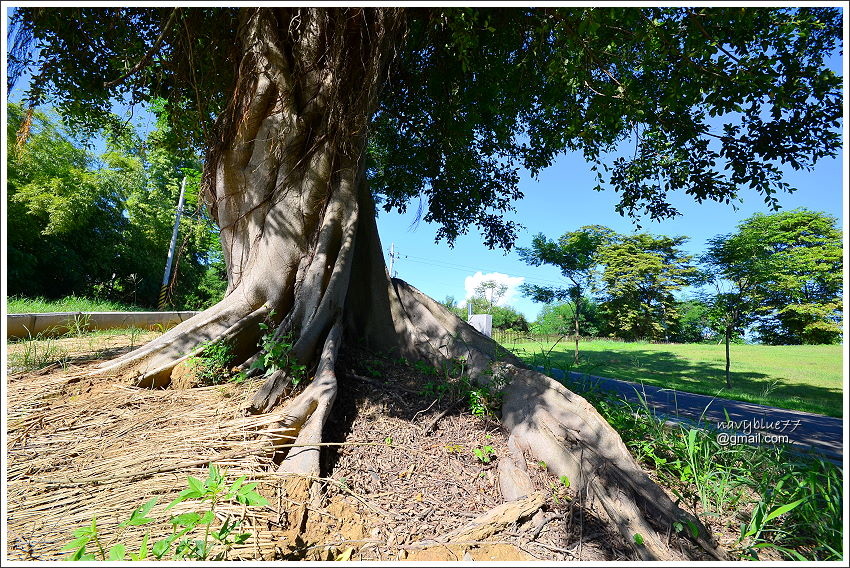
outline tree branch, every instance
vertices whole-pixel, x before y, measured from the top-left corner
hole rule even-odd
[[[719,41],[714,38],[707,32],[698,18],[696,13],[690,10],[688,13],[690,19],[696,26],[704,37],[714,44],[719,49],[737,64],[741,63],[740,59],[725,49]]]
[[[154,43],[151,47],[139,61],[135,66],[122,76],[115,80],[103,83],[105,88],[110,88],[120,84],[143,68],[153,56],[161,48],[165,35],[173,23],[180,8],[174,8],[168,20]]]

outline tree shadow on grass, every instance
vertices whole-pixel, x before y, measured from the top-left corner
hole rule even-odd
[[[726,389],[724,363],[695,362],[668,351],[618,349],[613,345],[603,352],[589,351],[580,352],[581,361],[577,367],[573,363],[573,354],[553,351],[548,358],[548,366],[570,371],[645,384],[662,388],[707,395],[839,417],[842,415],[843,395],[842,389],[785,382],[781,379],[762,373],[746,371],[736,371],[732,360],[732,389]],[[536,363],[530,359],[525,360],[532,364]]]

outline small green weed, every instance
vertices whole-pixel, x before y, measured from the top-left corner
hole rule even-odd
[[[48,335],[37,334],[35,337],[31,337],[16,344],[21,346],[9,355],[9,367],[12,372],[26,372],[39,369],[58,362],[64,365],[68,357],[68,353],[58,344],[56,340]]]
[[[107,560],[111,561],[144,560],[151,556],[160,561],[170,554],[173,560],[225,560],[232,545],[245,543],[252,534],[238,531],[242,523],[242,519],[232,519],[229,514],[215,529],[216,508],[220,503],[234,501],[245,506],[266,506],[269,502],[255,490],[257,483],[245,483],[245,476],[241,477],[228,487],[224,476],[215,465],[210,465],[207,478],[203,480],[188,476],[188,487],[164,509],[168,510],[185,500],[196,499],[198,504],[209,503],[203,512],[189,512],[170,517],[169,523],[172,527],[172,534],[149,547],[150,531],[144,535],[138,552],[134,553],[128,552],[125,545],[117,541],[128,527],[146,525],[156,521],[148,516],[157,502],[155,497],[132,512],[129,518],[118,525],[115,536],[110,543],[103,543],[96,519],[92,519],[91,525],[73,531],[74,539],[63,547],[62,551],[73,551],[68,560]]]
[[[89,333],[89,329],[91,317],[90,314],[84,313],[79,313],[68,319],[65,325],[67,330],[63,335],[67,337],[81,337]]]
[[[437,371],[434,367],[423,361],[418,360],[413,362],[412,367],[418,372],[424,375],[429,376],[437,376]]]
[[[265,332],[260,339],[261,356],[251,365],[251,369],[258,369],[263,370],[265,376],[269,376],[278,371],[283,371],[290,378],[292,385],[296,386],[307,377],[307,370],[306,366],[298,362],[292,352],[296,340],[292,333],[280,334],[271,330],[270,325],[275,313],[271,311],[266,321],[259,324],[261,330]]]
[[[484,464],[489,464],[492,460],[495,455],[495,451],[493,447],[489,445],[486,445],[480,448],[476,448],[472,449],[472,452],[478,461]]]
[[[195,374],[204,384],[211,385],[219,384],[227,381],[231,375],[231,366],[235,357],[232,345],[228,342],[219,340],[202,345],[200,352],[187,360],[187,364],[192,368]]]
[[[384,364],[381,360],[377,359],[368,359],[361,362],[365,370],[367,375],[377,379],[382,378],[384,373],[383,368],[384,368]]]
[[[730,514],[745,508],[752,511],[740,526],[729,527],[739,531],[738,553],[742,559],[757,559],[760,552],[769,548],[792,560],[840,560],[842,556],[842,469],[815,456],[799,456],[780,446],[720,445],[713,431],[681,425],[670,427],[651,414],[645,405],[634,406],[621,403],[600,392],[582,393],[618,432],[638,460],[651,467],[680,498],[702,508],[704,517],[712,517],[711,523],[731,523]],[[672,528],[677,532],[697,533],[697,527],[686,521],[677,521]]]

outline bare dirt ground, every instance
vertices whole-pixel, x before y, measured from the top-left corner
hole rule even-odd
[[[113,356],[139,343],[140,337],[109,336],[101,342],[80,341],[63,346],[64,362],[39,371],[11,374],[7,380],[7,557],[18,560],[52,560],[68,555],[60,549],[73,538],[73,531],[96,520],[103,544],[122,542],[130,551],[137,550],[146,531],[152,542],[171,533],[171,516],[201,509],[188,501],[166,511],[165,506],[187,487],[187,476],[205,478],[210,462],[221,467],[230,481],[244,475],[269,502],[268,506],[247,508],[232,502],[216,507],[218,521],[239,518],[251,538],[226,550],[226,559],[299,560],[303,559],[400,560],[541,560],[628,560],[630,547],[541,464],[527,460],[537,493],[523,501],[531,512],[513,516],[499,493],[496,471],[499,457],[507,454],[505,433],[494,420],[471,414],[465,404],[433,395],[436,376],[402,363],[361,352],[344,352],[340,367],[354,371],[339,374],[340,389],[323,449],[324,472],[317,482],[321,490],[308,500],[294,501],[286,495],[286,476],[276,472],[281,436],[274,426],[281,415],[246,415],[243,409],[261,383],[259,379],[186,389],[143,390],[109,378],[93,379],[85,375],[104,353]],[[141,527],[119,528],[134,509],[155,496],[159,500],[149,515],[157,521]],[[494,510],[507,514],[503,523],[492,523]],[[474,454],[474,449],[487,454],[484,461]]]

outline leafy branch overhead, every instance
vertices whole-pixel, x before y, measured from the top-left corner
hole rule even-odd
[[[502,216],[522,194],[518,186],[523,167],[536,175],[564,151],[580,151],[598,177],[597,189],[610,188],[619,193],[619,214],[657,219],[678,214],[669,197],[682,192],[696,199],[731,203],[753,189],[776,209],[778,193],[794,189],[782,180],[781,166],[807,170],[824,157],[836,155],[840,147],[842,78],[824,64],[841,47],[842,11],[828,7],[691,7],[421,8],[407,9],[392,46],[395,56],[388,66],[369,130],[367,176],[383,208],[404,211],[412,199],[420,202],[422,219],[439,225],[438,236],[452,242],[473,224],[483,233],[485,245],[510,248],[519,226]],[[238,9],[215,8],[106,8],[95,10],[24,7],[13,12],[9,79],[12,85],[28,66],[34,73],[26,99],[32,104],[53,101],[71,125],[100,127],[110,118],[111,96],[147,105],[162,98],[169,122],[172,143],[196,148],[221,136],[215,119],[224,109],[238,73]]]

